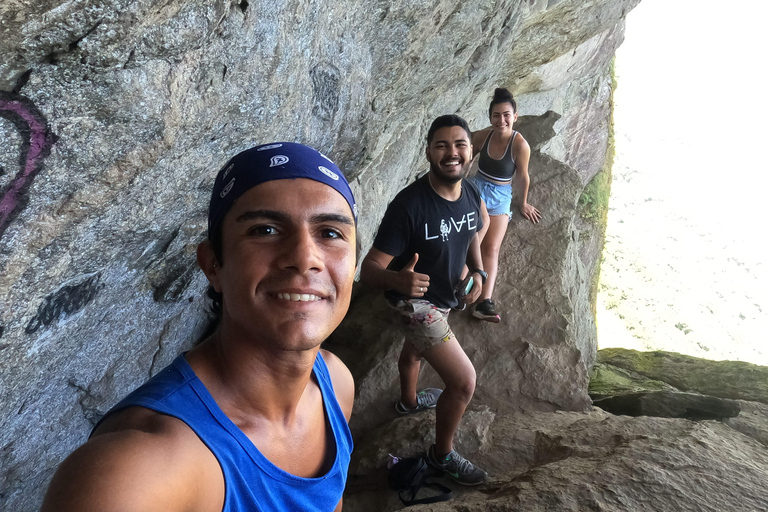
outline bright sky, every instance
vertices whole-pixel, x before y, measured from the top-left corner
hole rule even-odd
[[[768,187],[768,155],[763,154],[768,144],[768,105],[765,64],[768,53],[768,3],[754,0],[726,4],[705,0],[644,0],[628,15],[625,42],[616,54],[618,88],[615,97],[616,159],[598,306],[599,347],[622,346],[643,350],[662,349],[715,359],[740,359],[768,366],[768,243],[762,209]]]

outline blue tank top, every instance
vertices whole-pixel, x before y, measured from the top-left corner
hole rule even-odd
[[[345,486],[353,443],[349,427],[334,394],[329,372],[319,352],[312,369],[321,390],[327,420],[330,425],[336,444],[336,457],[332,467],[324,476],[313,478],[298,477],[280,469],[263,456],[246,435],[224,414],[182,355],[111,409],[102,419],[120,410],[133,406],[141,406],[179,419],[188,425],[215,455],[223,472],[225,484],[224,512],[278,511],[332,511],[341,499]]]
[[[493,134],[491,130],[481,149],[478,164],[478,173],[484,177],[503,182],[511,182],[516,169],[516,164],[511,150],[513,142],[518,132],[514,131],[503,156],[498,160],[491,157],[488,152],[488,148],[490,140]]]

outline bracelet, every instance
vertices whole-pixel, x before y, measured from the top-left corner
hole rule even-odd
[[[485,284],[487,280],[488,276],[488,274],[483,270],[479,269],[475,269],[470,272],[471,273],[475,273],[479,274],[482,280],[482,283]]]

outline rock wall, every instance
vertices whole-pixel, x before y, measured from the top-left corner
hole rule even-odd
[[[215,172],[228,156],[259,142],[290,139],[316,146],[337,161],[350,180],[361,205],[360,237],[367,249],[388,200],[427,166],[422,154],[426,128],[435,116],[458,111],[477,129],[485,125],[488,97],[496,85],[513,89],[529,126],[525,133],[535,144],[531,198],[548,219],[538,227],[514,221],[502,264],[512,269],[498,289],[510,319],[508,339],[496,341],[504,357],[485,352],[477,372],[487,381],[522,367],[508,391],[531,409],[587,408],[586,371],[594,359],[594,325],[586,298],[597,255],[580,225],[575,205],[583,187],[603,165],[609,115],[609,63],[623,33],[623,17],[640,0],[515,0],[467,2],[267,1],[15,0],[0,7],[0,354],[0,510],[34,509],[60,459],[85,440],[94,421],[122,396],[203,335],[207,322],[203,275],[194,268],[194,247],[204,236],[207,199]],[[477,395],[496,409],[504,406],[493,390],[480,388]],[[561,383],[542,390],[533,384],[544,380]],[[477,340],[498,338],[487,326]]]

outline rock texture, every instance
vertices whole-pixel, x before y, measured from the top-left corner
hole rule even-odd
[[[447,482],[454,490],[454,498],[449,502],[408,508],[414,511],[525,511],[550,510],[575,511],[594,510],[617,511],[754,511],[768,509],[764,480],[768,465],[768,450],[754,439],[733,431],[721,423],[712,421],[694,422],[680,419],[616,416],[596,410],[588,413],[564,412],[496,415],[486,427],[488,413],[478,412],[469,420],[473,433],[459,440],[458,447],[489,471],[490,482],[477,488],[464,488]],[[430,430],[433,417],[426,415],[416,418],[400,419],[381,431],[381,443],[358,444],[345,501],[345,511],[389,511],[403,508],[395,492],[386,488],[386,449],[397,455],[409,455],[414,449],[410,432]],[[478,451],[475,447],[477,438],[487,441]],[[377,469],[370,469],[373,461],[378,461]],[[402,424],[406,421],[411,423],[406,429]]]
[[[674,418],[684,418],[697,420],[706,419],[721,420],[738,416],[741,410],[737,401],[690,393],[685,393],[670,391],[656,391],[654,392],[632,393],[613,397],[609,397],[594,401],[594,405],[613,414],[635,416],[650,416]]]
[[[738,361],[715,361],[662,351],[646,352],[612,348],[599,350],[598,361],[591,373],[589,392],[596,406],[612,413],[635,416],[640,415],[697,419],[720,419],[728,426],[768,446],[768,407],[763,390],[768,378],[768,368]],[[748,396],[749,400],[738,400]]]
[[[768,404],[768,367],[756,365],[740,361],[714,361],[676,353],[663,351],[645,352],[616,348],[612,348],[599,351],[598,361],[606,368],[618,369],[627,375],[632,374],[637,375],[644,380],[660,381],[681,391],[690,391],[722,398],[747,400]],[[607,394],[606,390],[598,388],[600,393]]]
[[[596,406],[614,399],[627,409],[618,416],[597,408],[589,412],[494,412],[474,401],[464,418],[455,442],[459,451],[489,471],[489,483],[476,488],[464,488],[446,479],[444,483],[453,489],[454,498],[450,502],[416,507],[411,510],[500,511],[559,510],[661,511],[674,510],[709,511],[735,510],[746,511],[768,510],[768,497],[763,482],[768,463],[768,407],[763,403],[723,399],[697,393],[700,388],[681,393],[669,384],[601,363],[593,374],[590,389],[600,389]],[[434,439],[434,412],[399,418],[391,409],[383,418],[381,426],[360,436],[352,461],[345,505],[347,511],[389,511],[403,508],[395,492],[387,487],[385,464],[389,453],[399,456],[419,456]],[[679,380],[691,365],[716,367],[723,362],[667,359],[666,373]],[[609,358],[612,349],[598,352],[598,360]],[[621,353],[625,359],[655,355]],[[687,415],[699,421],[672,418]],[[738,387],[738,376],[734,376],[733,388]],[[608,395],[612,384],[616,396]]]
[[[509,86],[518,96],[526,134],[533,142],[531,202],[542,210],[547,221],[535,227],[514,219],[501,264],[508,269],[498,288],[507,323],[494,330],[460,319],[456,329],[477,361],[481,385],[477,397],[491,412],[588,408],[587,372],[595,357],[595,332],[587,296],[601,242],[598,232],[580,223],[575,205],[584,186],[604,165],[610,108],[609,64],[623,33],[623,16],[640,0],[535,0],[406,2],[204,1],[95,0],[88,2],[12,0],[0,7],[0,316],[0,510],[33,510],[59,460],[85,439],[93,422],[111,405],[201,336],[208,325],[202,275],[194,267],[194,248],[204,235],[206,205],[214,174],[227,157],[258,142],[283,139],[313,144],[336,160],[352,182],[361,207],[360,237],[366,249],[389,199],[426,167],[422,147],[428,123],[439,114],[458,112],[478,128],[485,125],[488,96],[496,85]],[[393,349],[398,334],[385,327],[378,339],[339,339],[340,350],[367,348],[359,369],[362,411],[392,390]]]

